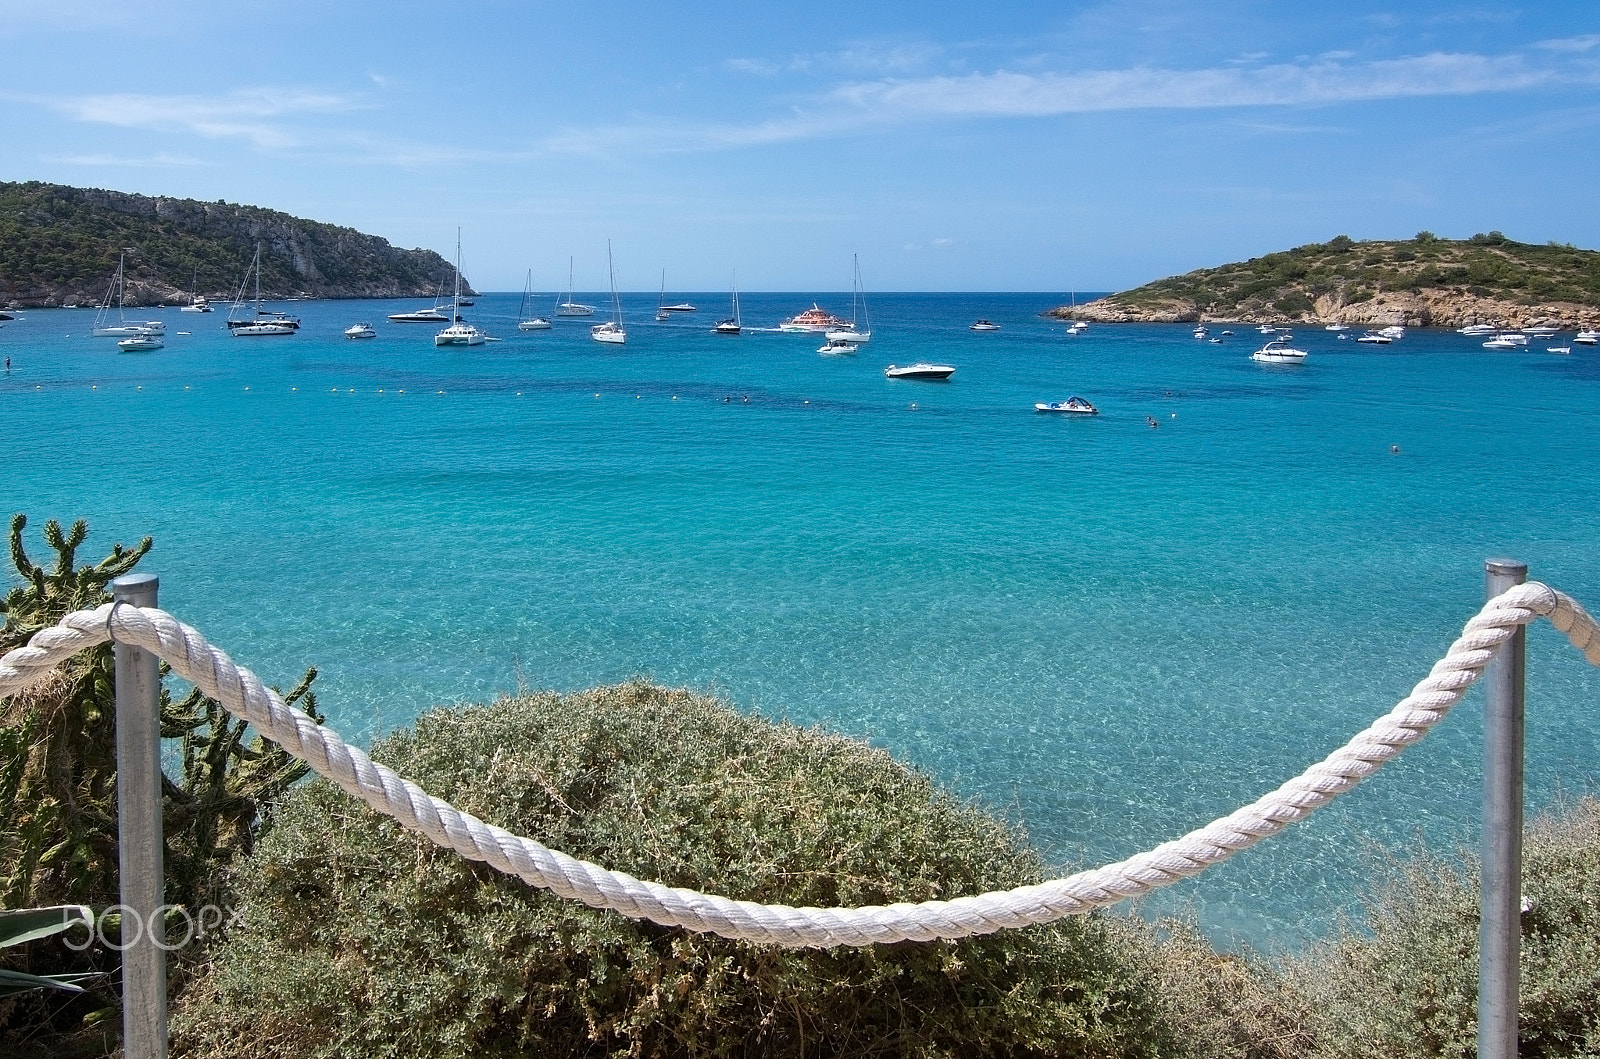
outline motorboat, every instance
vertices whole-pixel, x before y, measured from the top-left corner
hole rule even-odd
[[[1349,330],[1349,326],[1342,323],[1333,323],[1325,325],[1324,330],[1332,332],[1337,332]]]
[[[900,367],[891,363],[884,371],[885,377],[893,379],[946,380],[957,370],[954,366],[934,364],[925,362],[920,362]]]
[[[202,295],[195,295],[190,305],[180,307],[180,312],[195,313],[208,313],[214,311],[214,307],[210,305],[208,299]]]
[[[1260,349],[1251,354],[1251,359],[1259,362],[1284,364],[1293,363],[1303,363],[1308,355],[1306,351],[1293,348],[1289,346],[1292,336],[1288,334],[1282,334],[1270,341]]]
[[[1554,354],[1570,354],[1571,352],[1570,346],[1556,346],[1554,347],[1547,347],[1547,352]]]
[[[1600,342],[1600,331],[1592,330],[1585,330],[1577,333],[1573,341],[1576,343],[1586,345],[1595,345]]]
[[[678,303],[680,304],[661,306],[661,310],[668,313],[689,312],[693,312],[698,311],[696,306],[688,303]]]
[[[1558,327],[1542,326],[1534,326],[1524,327],[1520,329],[1522,334],[1537,338],[1552,338],[1560,332]]]
[[[1390,344],[1393,338],[1378,332],[1368,331],[1356,340],[1360,343],[1379,344]]]
[[[1268,335],[1276,333],[1277,329],[1274,325],[1267,324],[1263,324],[1256,327],[1259,333]]]
[[[840,340],[857,345],[870,341],[872,334],[870,322],[867,312],[863,286],[860,273],[858,256],[853,254],[852,319],[847,326],[827,330],[824,335],[829,341]]]
[[[1405,333],[1405,327],[1397,325],[1391,325],[1379,329],[1377,333],[1388,337],[1392,340],[1396,340],[1404,337]]]
[[[455,266],[454,287],[452,301],[452,324],[436,333],[434,341],[436,346],[474,346],[483,344],[487,337],[474,326],[462,320],[459,311],[462,301],[460,294],[461,268],[460,229],[458,228],[457,260]]]
[[[120,352],[139,352],[160,349],[164,347],[164,343],[158,335],[142,335],[122,339],[116,343]]]
[[[1197,325],[1192,332],[1193,337],[1197,339],[1202,339],[1206,338],[1209,332],[1207,328],[1203,325]]]
[[[610,240],[608,240],[608,268],[613,306],[613,321],[591,326],[591,338],[597,341],[610,344],[625,344],[627,336],[622,324],[622,315],[619,298],[617,292],[614,265]]]
[[[346,329],[343,333],[348,339],[363,339],[376,338],[377,332],[369,323],[357,323]]]
[[[1502,350],[1514,349],[1526,344],[1525,336],[1505,334],[1501,334],[1481,344],[1484,349]],[[1524,338],[1521,342],[1517,341],[1518,338]]]
[[[1074,320],[1073,324],[1066,329],[1066,333],[1070,335],[1076,335],[1080,334],[1087,329],[1087,325]]]
[[[975,331],[996,331],[1000,330],[1000,325],[995,324],[985,319],[981,319],[970,325],[969,329]]]
[[[828,337],[823,346],[819,347],[816,352],[826,354],[854,354],[858,352],[858,343],[841,338]]]
[[[1500,329],[1494,325],[1483,323],[1473,323],[1456,330],[1458,334],[1470,337],[1493,335]]]
[[[450,322],[450,316],[440,310],[437,305],[427,309],[393,314],[388,315],[389,320],[399,322]]]
[[[779,324],[778,330],[792,332],[812,332],[823,333],[828,331],[841,329],[848,326],[848,322],[838,318],[824,310],[814,303],[812,307]]]
[[[1072,396],[1066,400],[1046,403],[1034,403],[1035,410],[1039,412],[1071,414],[1076,415],[1098,415],[1098,409],[1091,403],[1077,396]]]

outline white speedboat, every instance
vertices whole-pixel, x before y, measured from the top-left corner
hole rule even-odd
[[[1547,347],[1547,352],[1555,354],[1570,354],[1571,352],[1570,346],[1557,346],[1555,347]]]
[[[698,311],[696,306],[688,303],[680,303],[678,304],[661,306],[661,311],[669,313],[688,312],[693,312]]]
[[[1282,334],[1270,341],[1260,349],[1251,354],[1251,359],[1259,362],[1280,364],[1303,363],[1308,355],[1306,351],[1293,348],[1288,345],[1292,335]]]
[[[393,314],[388,315],[389,320],[399,322],[448,322],[451,317],[435,306],[427,309]]]
[[[893,364],[886,367],[884,373],[887,378],[901,379],[946,380],[957,370],[954,366],[934,364],[925,362],[919,362],[910,365],[900,366]]]
[[[160,337],[155,335],[143,335],[122,339],[116,343],[120,352],[139,352],[160,349],[164,347],[164,343]]]
[[[823,346],[818,348],[817,352],[825,354],[846,355],[858,353],[858,343],[841,338],[836,338],[829,336]]]
[[[1391,344],[1392,338],[1381,333],[1369,331],[1356,340],[1360,343],[1377,344]]]
[[[1257,327],[1258,333],[1270,335],[1276,333],[1277,329],[1274,325],[1262,324]]]
[[[1525,336],[1514,336],[1507,334],[1501,334],[1481,344],[1484,349],[1505,350],[1515,349],[1526,344]],[[1524,340],[1519,342],[1517,338],[1521,338]]]
[[[1202,339],[1206,338],[1209,332],[1207,328],[1203,325],[1197,325],[1192,332],[1193,337],[1197,339]]]
[[[1535,338],[1552,338],[1560,332],[1558,327],[1542,326],[1534,326],[1524,327],[1520,329],[1521,333]]]
[[[1379,329],[1378,333],[1394,340],[1403,338],[1405,334],[1405,327],[1397,325],[1392,325]]]
[[[377,333],[371,325],[367,323],[357,323],[348,328],[343,332],[345,336],[350,339],[364,339],[375,338]]]
[[[1482,323],[1473,323],[1456,330],[1458,334],[1470,337],[1494,335],[1499,329],[1495,325]]]
[[[1585,330],[1577,333],[1574,339],[1574,342],[1585,345],[1595,345],[1600,342],[1600,331],[1592,330]]]
[[[1034,407],[1038,412],[1071,414],[1076,415],[1098,415],[1098,409],[1091,403],[1077,396],[1073,396],[1064,401],[1041,403],[1035,403]]]
[[[1325,325],[1324,330],[1332,332],[1339,332],[1348,330],[1349,326],[1342,323],[1333,323]]]
[[[1080,334],[1087,329],[1087,325],[1080,322],[1074,321],[1073,324],[1066,329],[1066,333],[1070,335],[1076,335]]]
[[[1000,330],[1000,325],[995,324],[985,319],[981,319],[970,325],[969,329],[975,331],[996,331]]]

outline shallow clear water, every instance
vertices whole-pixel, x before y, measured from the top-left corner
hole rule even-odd
[[[701,312],[653,324],[654,294],[631,296],[629,345],[600,346],[579,320],[525,335],[513,329],[519,295],[484,296],[468,317],[505,340],[461,351],[435,349],[432,325],[388,323],[402,302],[299,303],[306,327],[292,338],[230,339],[217,315],[169,312],[166,349],[132,356],[88,335],[91,310],[36,311],[0,329],[0,350],[14,361],[0,388],[11,456],[0,474],[7,510],[92,523],[86,559],[149,533],[164,606],[272,682],[287,685],[312,664],[332,725],[362,743],[440,702],[482,701],[521,686],[573,689],[647,673],[662,682],[714,689],[745,709],[833,727],[882,745],[1021,824],[1053,864],[1079,867],[1133,854],[1254,799],[1336,747],[1419,681],[1482,601],[1482,559],[1503,554],[1529,561],[1533,576],[1600,605],[1595,475],[1600,443],[1600,353],[1489,352],[1456,334],[1416,331],[1387,348],[1302,330],[1305,365],[1258,365],[1246,356],[1262,339],[1246,325],[1220,345],[1194,341],[1185,326],[1095,326],[1076,338],[1036,314],[1064,295],[881,295],[871,298],[875,338],[854,357],[818,356],[816,335],[710,335],[726,296],[691,295]],[[1438,846],[1475,841],[1481,696],[1476,692],[1434,735],[1342,802],[1209,874],[1145,901],[1150,912],[1192,905],[1215,938],[1290,945],[1326,929],[1352,901],[1373,861],[1423,838]],[[1531,640],[1528,769],[1532,805],[1591,788],[1598,774],[1600,680],[1545,626]],[[743,295],[744,321],[765,327],[811,304],[812,295]],[[928,359],[958,366],[948,384],[885,380],[883,365]],[[1037,415],[1031,404],[1077,393],[1101,406],[1092,420]],[[376,324],[377,340],[347,341],[340,332],[358,319]],[[980,316],[1004,325],[998,334],[966,330]]]

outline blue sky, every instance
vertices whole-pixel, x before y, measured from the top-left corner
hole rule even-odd
[[[460,225],[466,275],[481,289],[520,289],[527,268],[541,290],[564,286],[569,255],[576,258],[580,290],[605,286],[605,239],[613,240],[622,288],[653,291],[665,267],[669,290],[724,290],[735,268],[743,290],[848,290],[851,252],[858,252],[868,290],[1107,290],[1345,233],[1357,238],[1407,237],[1424,228],[1452,238],[1495,229],[1519,240],[1600,247],[1600,3],[1578,0],[1507,5],[1439,2],[1289,4],[1248,0],[979,3],[968,1],[772,4],[610,2],[597,4],[174,0],[3,0],[7,57],[0,78],[6,122],[0,177],[262,205],[451,254]]]

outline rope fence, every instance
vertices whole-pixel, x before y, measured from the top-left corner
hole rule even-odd
[[[1124,860],[1040,884],[950,900],[853,908],[800,908],[743,901],[645,881],[577,859],[463,813],[401,777],[293,707],[197,632],[160,609],[117,602],[72,614],[0,659],[0,696],[11,695],[43,679],[61,660],[109,640],[142,648],[340,788],[438,845],[586,905],[669,926],[782,947],[854,946],[958,938],[1054,921],[1122,901],[1195,875],[1297,822],[1368,777],[1437,724],[1480,677],[1498,648],[1540,615],[1548,618],[1595,665],[1600,667],[1600,627],[1573,599],[1536,581],[1512,588],[1488,602],[1410,695],[1339,749],[1269,794],[1195,831]]]

